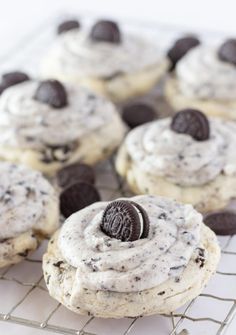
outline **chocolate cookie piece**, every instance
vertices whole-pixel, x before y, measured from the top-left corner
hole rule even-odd
[[[197,110],[193,109],[184,109],[175,114],[172,119],[171,125],[171,129],[176,132],[178,133],[187,134],[189,135],[193,138],[198,141],[204,141],[210,138],[210,128],[208,120],[206,116],[201,112]]]
[[[143,124],[154,120],[157,116],[156,112],[155,111],[151,106],[144,103],[134,103],[128,105],[124,107],[122,113],[122,117],[124,121],[131,129]]]
[[[236,65],[236,39],[228,39],[222,44],[218,51],[218,56],[220,60]]]
[[[226,211],[221,211],[213,213],[207,214],[204,219],[204,223],[210,228],[218,235],[232,235],[236,234],[236,213],[228,210],[224,210]]]
[[[85,182],[78,182],[73,184],[68,187],[61,193],[60,198],[60,210],[62,214],[65,218],[69,217],[72,214],[95,202],[100,201],[100,195],[96,188],[92,185]]]
[[[145,210],[138,204],[134,202],[123,200],[116,200],[118,201],[111,202],[106,208],[103,214],[101,225],[101,230],[110,237],[118,239],[122,241],[133,241],[137,240],[141,238],[147,238],[149,231],[149,219],[147,214]]]
[[[0,94],[7,88],[14,85],[18,84],[22,82],[30,80],[29,76],[22,72],[16,71],[14,72],[10,72],[2,75],[2,78],[0,86]]]
[[[171,66],[170,71],[172,71],[175,67],[178,61],[191,49],[195,47],[200,44],[200,42],[198,38],[194,36],[185,36],[175,41],[174,45],[170,48],[167,54],[167,55],[171,62]]]
[[[98,42],[106,42],[113,43],[117,44],[121,42],[121,34],[118,26],[117,23],[109,20],[101,20],[94,24],[94,25],[91,30],[90,35],[91,40]]]
[[[75,29],[79,29],[80,27],[80,23],[76,20],[68,20],[66,21],[65,21],[60,24],[59,25],[57,29],[57,34],[61,34],[68,31]]]
[[[56,108],[62,108],[66,106],[67,104],[67,93],[64,87],[59,81],[55,80],[45,80],[40,83],[35,93],[34,98],[36,100],[43,103],[48,104],[53,107]]]
[[[85,182],[90,184],[94,184],[95,180],[95,175],[94,171],[92,167],[86,164],[80,163],[76,163],[71,165],[67,166],[60,170],[57,174],[57,181],[60,187],[64,188],[78,181]]]

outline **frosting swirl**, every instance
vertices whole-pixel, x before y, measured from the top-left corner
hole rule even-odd
[[[190,135],[176,133],[170,129],[171,118],[166,118],[138,127],[128,134],[125,141],[125,145],[129,156],[137,168],[151,175],[156,176],[163,177],[172,182],[183,186],[202,185],[214,179],[222,172],[229,174],[236,173],[236,156],[235,152],[236,138],[236,126],[233,122],[216,119],[209,119],[210,125],[210,136],[209,140],[203,141],[196,141]]]
[[[42,149],[46,146],[60,145],[64,145],[72,143],[88,133],[103,126],[105,124],[111,121],[116,111],[115,107],[109,102],[100,97],[95,96],[85,89],[70,86],[66,86],[68,98],[68,105],[60,109],[55,109],[49,105],[37,101],[33,98],[38,85],[38,81],[29,81],[12,87],[3,92],[0,101],[0,145],[6,145],[12,147]]]
[[[39,172],[29,169],[22,165],[17,165],[6,162],[1,162],[0,165],[0,218],[1,216],[0,225],[0,240],[14,237],[29,230],[34,228],[40,230],[45,223],[48,217],[48,204],[53,202],[53,203],[57,204],[57,197],[53,188],[50,184]]]
[[[147,238],[129,242],[124,242],[107,236],[100,230],[101,217],[108,203],[104,202],[96,203],[74,214],[67,219],[61,230],[58,241],[59,248],[67,262],[76,268],[76,286],[78,290],[85,288],[93,290],[104,290],[122,292],[134,292],[154,287],[170,278],[179,276],[186,266],[200,242],[200,229],[203,217],[189,205],[179,204],[171,200],[155,196],[146,196],[137,196],[129,199],[141,205],[148,212],[150,223],[150,231]]]
[[[48,60],[51,60],[50,64],[51,70],[53,69],[57,72],[63,71],[64,74],[70,76],[86,77],[88,76],[102,78],[110,77],[119,73],[133,73],[137,71],[143,70],[147,67],[152,66],[157,66],[164,60],[164,55],[157,46],[140,37],[127,34],[123,34],[121,43],[117,44],[102,42],[96,42],[89,39],[87,32],[74,29],[60,36],[57,40],[48,57]]]
[[[178,63],[176,69],[176,73],[178,81],[178,85],[183,94],[189,97],[194,98],[204,99],[235,100],[236,90],[236,67],[233,65],[219,59],[218,54],[218,48],[201,45],[189,51]]]

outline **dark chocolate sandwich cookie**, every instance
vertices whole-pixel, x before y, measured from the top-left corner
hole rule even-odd
[[[171,62],[171,66],[170,71],[172,71],[175,67],[178,61],[191,49],[195,47],[200,44],[200,42],[198,38],[194,36],[186,36],[175,41],[174,45],[170,48],[167,54],[167,55]]]
[[[98,42],[105,42],[114,43],[116,44],[121,42],[121,34],[118,26],[117,23],[109,20],[100,20],[93,26],[91,30],[90,35],[91,40]]]
[[[0,85],[0,93],[1,93],[7,88],[14,85],[21,83],[30,79],[28,75],[22,72],[16,71],[14,72],[10,72],[2,75],[2,79]]]
[[[57,29],[57,33],[60,34],[61,34],[68,31],[75,29],[79,29],[80,27],[80,23],[76,20],[69,20],[65,21],[60,24],[59,25]]]
[[[210,138],[210,129],[209,122],[206,116],[201,112],[197,110],[193,109],[184,109],[175,114],[173,118],[172,117],[171,128],[172,130],[178,133],[191,135],[190,136],[193,138],[198,141],[204,141]]]
[[[221,211],[213,213],[207,214],[205,218],[204,219],[204,223],[210,228],[218,235],[232,235],[236,234],[236,213],[228,210],[224,211]]]
[[[236,39],[228,39],[228,40],[224,42],[221,46],[218,51],[218,57],[223,61],[236,65]]]
[[[94,171],[92,167],[86,164],[82,163],[77,163],[67,166],[60,170],[57,174],[57,181],[60,187],[67,187],[72,184],[78,181],[85,182],[90,184],[94,184],[95,180],[95,175]]]
[[[55,108],[62,108],[66,106],[67,104],[67,93],[64,87],[59,81],[55,80],[45,80],[47,81],[42,81],[39,85],[35,93],[34,99],[38,101],[49,105]]]
[[[123,108],[122,114],[122,118],[131,129],[143,124],[149,122],[153,121],[157,116],[157,115],[155,111],[151,106],[144,103],[134,103],[128,105]]]
[[[116,200],[118,201],[111,202],[106,208],[103,214],[101,225],[102,231],[110,237],[118,239],[122,241],[133,241],[137,240],[141,238],[147,238],[149,231],[149,219],[147,214],[145,210],[137,203],[124,200]]]
[[[66,218],[70,216],[72,214],[90,205],[95,202],[100,201],[100,195],[96,188],[92,185],[85,182],[78,182],[68,187],[61,193],[60,198],[60,208],[62,215]]]

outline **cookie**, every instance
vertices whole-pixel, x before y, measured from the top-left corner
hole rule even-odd
[[[65,21],[60,24],[59,25],[57,29],[57,34],[59,34],[59,35],[63,33],[67,32],[74,29],[78,29],[80,28],[80,24],[78,20],[67,20],[69,21]]]
[[[209,139],[210,135],[210,130],[209,123],[207,118],[201,111],[193,109],[186,109],[176,113],[173,118],[171,124],[171,129],[176,132],[178,133],[187,134],[191,136],[193,138],[198,141],[204,141]]]
[[[218,53],[219,59],[225,62],[227,62],[231,64],[236,65],[236,39],[229,39],[223,43],[220,47]]]
[[[188,205],[182,205],[170,200],[152,196],[140,196],[123,200],[138,203],[148,214],[152,227],[147,238],[134,241],[123,241],[109,237],[100,230],[101,215],[110,203],[96,203],[76,213],[66,220],[63,226],[53,237],[43,258],[43,270],[45,279],[50,295],[76,313],[106,318],[112,318],[133,317],[172,312],[201,293],[211,276],[215,272],[220,256],[220,251],[215,234],[203,224],[201,215]]]
[[[145,238],[148,236],[149,228],[149,221],[148,216],[145,210],[138,204],[131,202],[123,200],[118,200],[120,201],[115,201],[109,204],[105,210],[102,218],[101,227],[102,231],[111,237],[125,241],[134,241],[140,238]]]
[[[86,183],[90,184],[94,184],[95,182],[95,173],[92,167],[86,164],[80,163],[75,163],[73,164],[65,167],[59,171],[58,170],[57,177],[57,181],[59,186],[63,188],[64,188],[78,181],[86,182]]]
[[[131,129],[141,125],[145,123],[153,121],[157,116],[157,114],[153,108],[149,105],[142,103],[134,103],[123,107],[122,113],[122,117],[124,121]]]
[[[48,181],[38,172],[30,169],[22,165],[17,165],[4,162],[0,162],[0,183],[1,187],[0,194],[1,212],[2,218],[0,224],[0,267],[17,263],[28,256],[30,251],[35,250],[42,240],[52,234],[59,226],[59,212],[58,197],[55,191]]]
[[[204,223],[210,228],[218,235],[232,235],[236,234],[236,213],[235,213],[231,211],[219,211],[221,212],[210,213],[204,217]]]
[[[55,80],[48,80],[46,81],[42,81],[39,85],[35,92],[34,99],[40,102],[48,104],[54,108],[61,108],[65,107],[68,103],[67,102],[67,93],[64,87],[59,81]]]
[[[62,215],[66,218],[70,216],[72,214],[91,204],[100,200],[100,196],[99,193],[96,188],[92,185],[85,182],[77,182],[68,187],[63,191],[62,192],[60,196],[60,207]]]
[[[94,25],[91,30],[90,35],[91,40],[92,40],[96,42],[107,42],[117,44],[121,42],[121,35],[120,30],[116,22],[108,20],[101,20],[94,24]]]
[[[171,71],[175,68],[175,67],[179,60],[191,49],[195,47],[200,44],[200,42],[198,38],[194,36],[185,36],[175,41],[174,45],[170,48],[167,54],[171,62],[170,72]]]

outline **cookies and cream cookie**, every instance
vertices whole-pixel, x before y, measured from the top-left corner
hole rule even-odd
[[[119,144],[125,134],[125,128],[114,105],[103,98],[95,95],[86,89],[67,84],[65,85],[55,80],[49,80],[40,82],[35,80],[29,80],[10,87],[3,92],[0,98],[0,159],[25,164],[50,175],[66,165],[79,161],[92,165],[101,160],[108,157]]]
[[[180,59],[176,66],[174,74],[167,80],[165,90],[166,96],[168,101],[173,107],[176,110],[189,107],[197,108],[203,110],[207,115],[218,116],[228,119],[236,120],[236,101],[235,97],[236,89],[236,39],[227,40],[227,41],[220,46],[199,45],[190,50],[184,57]]]
[[[48,181],[38,172],[32,170],[22,165],[17,165],[6,162],[0,162],[0,210],[1,214],[0,227],[0,267],[6,266],[12,264],[17,263],[26,257],[29,252],[36,249],[41,240],[51,235],[59,226],[59,213],[58,196]]]
[[[158,313],[169,313],[199,295],[216,269],[220,255],[220,250],[214,233],[204,225],[202,217],[191,205],[181,204],[169,199],[156,196],[144,195],[130,198],[118,199],[112,202],[98,202],[75,213],[68,218],[60,230],[56,232],[49,243],[47,251],[43,258],[43,269],[45,279],[50,295],[74,312],[81,314],[87,314],[105,318],[112,318],[133,317]]]
[[[118,152],[116,167],[119,174],[124,177],[133,191],[138,194],[154,194],[172,197],[182,202],[194,204],[198,210],[206,212],[224,207],[236,194],[236,157],[235,153],[236,139],[236,125],[231,121],[225,121],[215,118],[208,118],[198,110],[187,109],[178,113],[172,118],[167,118],[151,122],[136,128],[129,133]]]
[[[43,76],[47,78],[56,78],[63,81],[79,85],[83,85],[116,101],[121,101],[133,96],[144,94],[153,87],[166,71],[169,65],[168,59],[160,49],[153,43],[140,35],[130,34],[121,31],[118,25],[114,22],[106,20],[102,20],[94,24],[90,31],[79,27],[77,28],[71,23],[72,29],[67,29],[64,33],[59,35],[55,43],[43,62],[42,71]]]

